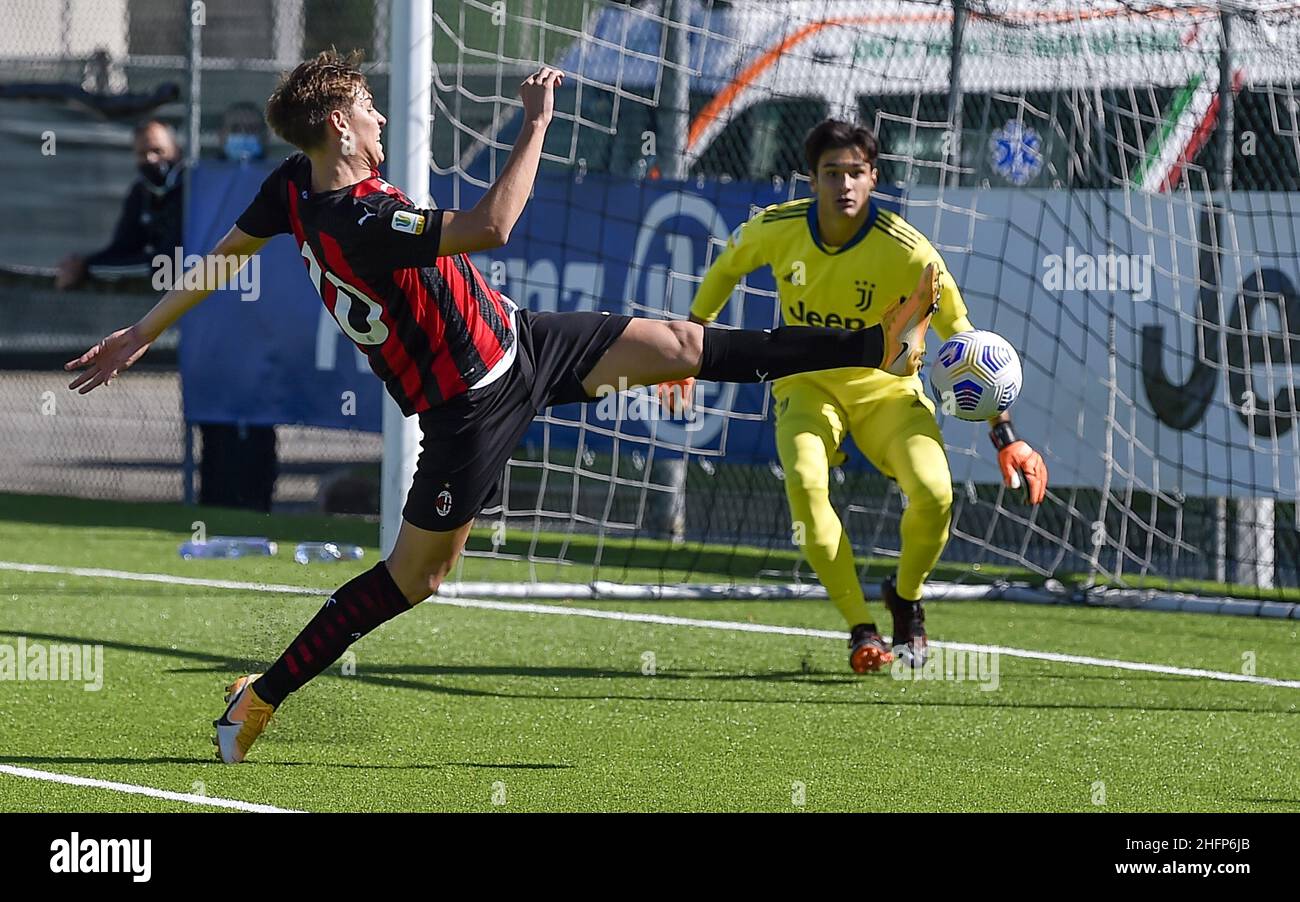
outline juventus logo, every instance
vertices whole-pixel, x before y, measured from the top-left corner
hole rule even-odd
[[[859,296],[858,301],[854,304],[859,311],[866,311],[872,303],[875,285],[874,283],[864,280],[855,280],[855,287]]]

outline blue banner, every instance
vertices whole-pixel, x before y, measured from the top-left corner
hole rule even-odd
[[[295,424],[380,431],[382,384],[334,321],[307,276],[303,260],[291,235],[280,235],[270,241],[260,253],[256,297],[247,299],[239,290],[218,291],[182,318],[179,351],[185,418],[191,422],[221,422],[254,425]],[[240,215],[277,162],[263,167],[205,161],[193,171],[184,244],[194,254],[212,249]]]

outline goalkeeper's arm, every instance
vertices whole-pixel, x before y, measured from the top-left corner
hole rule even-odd
[[[1048,471],[1042,456],[1025,441],[1018,438],[1012,427],[1010,416],[1005,412],[989,421],[991,428],[990,437],[998,453],[999,467],[1004,478],[1004,484],[1011,489],[1020,491],[1022,498],[1032,504],[1039,504],[1044,500],[1048,484]]]
[[[759,252],[755,235],[750,230],[755,229],[755,220],[751,220],[734,231],[726,247],[705,273],[690,309],[689,321],[706,327],[714,321],[728,302],[737,283],[743,276],[765,264]],[[660,383],[658,391],[660,401],[671,412],[690,407],[693,401],[694,377]]]
[[[726,248],[706,271],[690,308],[690,321],[706,325],[712,323],[727,304],[738,280],[763,264],[747,259],[748,255],[740,254],[739,239],[733,236]],[[738,236],[744,230],[738,230]],[[745,250],[751,249],[746,245]]]
[[[84,394],[101,384],[106,384],[121,371],[135,363],[158,337],[187,311],[198,304],[214,291],[223,287],[269,239],[249,235],[233,226],[207,256],[238,260],[238,266],[208,266],[206,257],[198,266],[204,267],[204,272],[219,274],[217,283],[208,284],[205,277],[196,281],[204,287],[196,289],[174,289],[166,292],[156,305],[135,324],[110,334],[81,356],[64,364],[67,371],[85,368],[68,386]]]

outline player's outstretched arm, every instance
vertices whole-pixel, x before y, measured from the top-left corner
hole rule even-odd
[[[523,104],[523,126],[510,155],[498,178],[474,207],[464,211],[446,211],[443,216],[438,255],[448,256],[498,248],[506,243],[532,192],[546,131],[552,118],[554,88],[563,82],[563,72],[544,66],[522,83],[518,91]]]
[[[84,395],[101,384],[106,384],[120,372],[134,364],[157,338],[187,311],[198,304],[213,291],[223,287],[225,279],[232,278],[253,254],[257,253],[268,239],[251,236],[233,226],[207,256],[238,260],[238,266],[205,266],[205,273],[220,273],[224,280],[215,284],[207,284],[205,278],[198,281],[204,286],[199,289],[177,289],[166,292],[157,304],[134,325],[111,333],[81,356],[65,364],[65,371],[84,369],[68,386]]]

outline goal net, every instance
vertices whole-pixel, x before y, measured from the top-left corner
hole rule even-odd
[[[1018,431],[1045,455],[1052,477],[1047,501],[1032,508],[1002,486],[986,427],[939,414],[954,482],[953,534],[927,593],[1018,596],[1065,588],[1158,603],[1181,591],[1254,602],[1252,612],[1292,614],[1298,581],[1296,495],[1300,474],[1294,358],[1300,355],[1300,9],[1285,3],[937,2],[470,0],[435,6],[431,191],[440,205],[471,205],[499,173],[520,126],[515,86],[542,62],[565,71],[534,197],[506,249],[475,258],[485,276],[523,307],[535,310],[599,310],[684,319],[702,274],[734,228],[763,206],[811,194],[800,149],[807,128],[829,115],[869,124],[882,143],[877,204],[899,212],[938,247],[962,291],[975,327],[997,331],[1022,352],[1026,387],[1012,411]],[[632,387],[599,403],[554,408],[541,415],[507,470],[500,509],[488,510],[446,592],[741,596],[819,592],[790,520],[767,386],[700,385],[691,417],[661,407],[653,390]],[[869,586],[896,566],[904,495],[846,440],[830,489]],[[771,328],[783,322],[770,271],[744,279],[718,321],[721,327]]]

